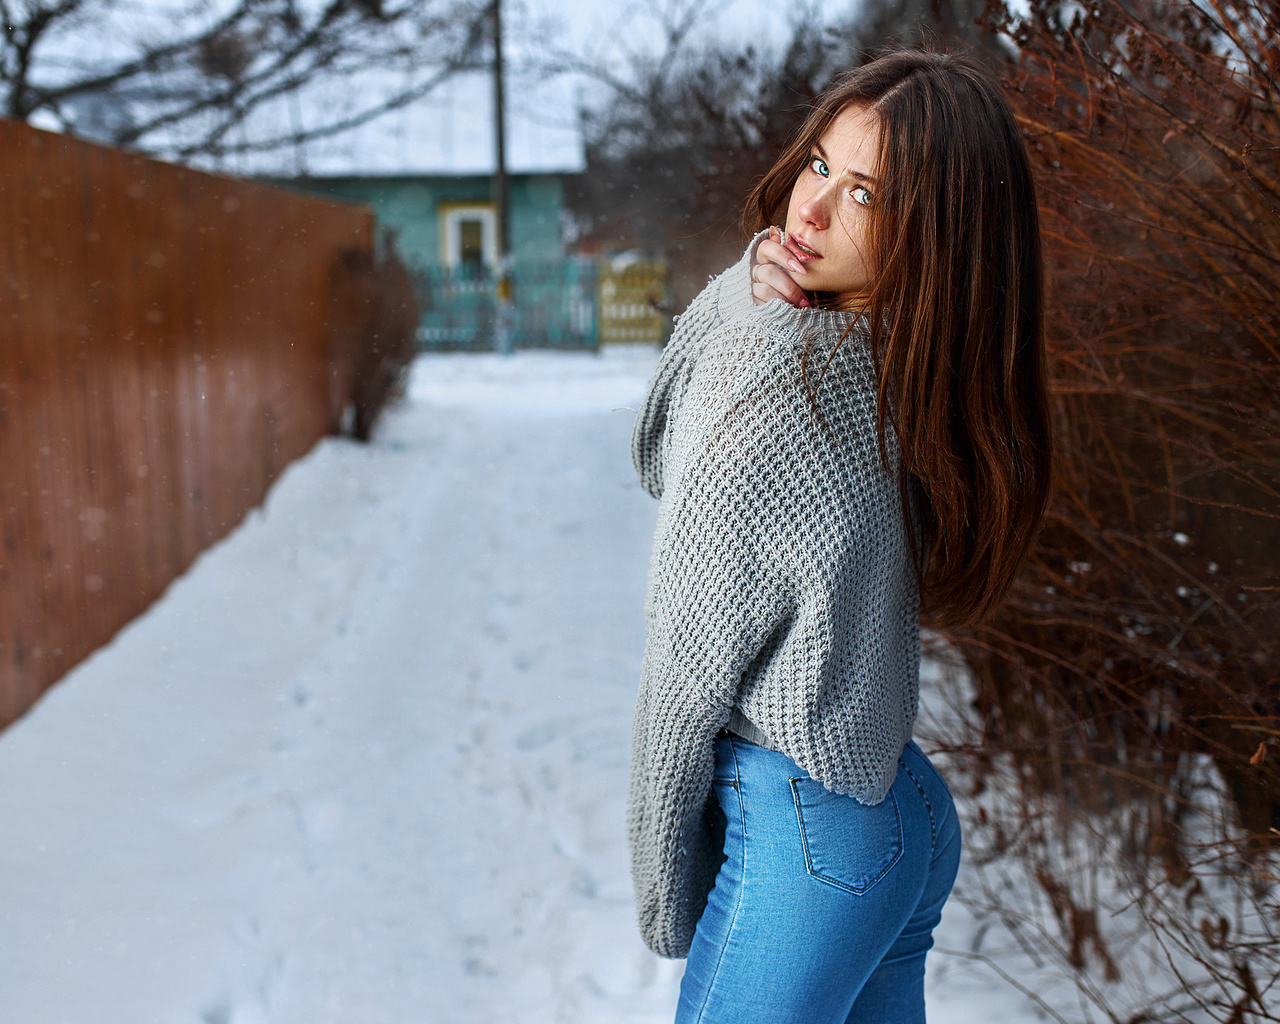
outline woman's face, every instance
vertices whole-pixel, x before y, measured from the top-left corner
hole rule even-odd
[[[877,194],[877,164],[880,145],[879,119],[865,107],[844,106],[822,134],[792,190],[786,218],[786,246],[804,266],[808,274],[798,281],[806,290],[833,292],[840,307],[852,306],[868,296],[876,272],[870,262],[869,209]]]

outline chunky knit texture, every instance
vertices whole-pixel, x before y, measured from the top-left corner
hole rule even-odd
[[[664,957],[685,957],[721,859],[712,813],[713,741],[735,708],[808,773],[833,791],[875,804],[887,796],[916,715],[919,659],[918,595],[896,478],[896,451],[890,442],[891,471],[882,465],[876,438],[876,385],[865,333],[852,314],[796,309],[779,300],[755,308],[748,278],[755,242],[741,261],[709,284],[683,314],[650,384],[633,433],[633,459],[643,487],[661,500],[646,604],[647,640],[634,722],[628,829],[641,933],[649,947]],[[809,388],[801,374],[805,348]]]

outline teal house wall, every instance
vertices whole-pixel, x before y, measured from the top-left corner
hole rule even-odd
[[[348,177],[295,179],[278,182],[288,187],[363,203],[374,209],[380,229],[390,229],[396,233],[398,252],[411,268],[422,270],[443,264],[442,213],[451,204],[490,202],[492,181],[489,175],[428,176],[418,175],[390,177]],[[566,258],[562,227],[565,190],[563,176],[555,174],[518,174],[509,177],[510,243],[515,262],[550,262]]]
[[[496,207],[491,198],[491,175],[406,174],[402,175],[312,177],[274,180],[287,188],[365,204],[375,212],[379,235],[388,230],[395,235],[395,249],[413,275],[421,312],[417,341],[424,350],[487,349],[496,344]],[[594,347],[599,343],[595,303],[596,277],[594,263],[570,256],[564,238],[565,173],[510,174],[508,184],[514,313],[509,336],[516,346]],[[481,259],[462,259],[462,221],[485,224]]]
[[[341,132],[300,138],[294,143],[230,158],[226,171],[265,179],[283,187],[367,205],[376,214],[379,232],[394,233],[396,251],[410,271],[421,314],[417,339],[424,350],[518,346],[593,347],[596,343],[596,267],[571,252],[566,240],[566,182],[586,170],[585,149],[576,95],[567,83],[556,77],[511,81],[504,123],[510,247],[510,292],[499,293],[497,210],[491,192],[497,157],[492,75],[485,69],[452,74],[416,102],[384,111]],[[296,112],[296,123],[304,128],[320,116],[304,108]]]

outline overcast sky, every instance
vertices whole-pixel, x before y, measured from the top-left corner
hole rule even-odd
[[[579,109],[607,103],[613,93],[601,80],[606,75],[622,82],[633,78],[632,61],[662,55],[673,27],[685,29],[683,49],[687,52],[714,40],[737,44],[750,41],[767,54],[790,39],[796,21],[820,29],[819,9],[827,19],[843,15],[855,0],[589,0],[502,0],[507,56],[508,159],[525,172],[579,170],[582,158]],[[350,173],[357,166],[367,173],[474,173],[493,164],[491,136],[475,127],[492,122],[491,88],[482,74],[466,74],[447,81],[424,99],[351,131],[301,144],[195,161],[232,173],[268,175]],[[374,67],[364,73],[310,83],[296,98],[258,105],[237,131],[237,139],[285,138],[302,128],[377,105],[378,93],[406,89],[412,69]],[[208,12],[192,0],[141,0],[109,9],[118,44],[161,35],[162,14]],[[95,21],[92,34],[67,21],[56,47],[68,59],[102,55],[98,37],[115,37]],[[144,142],[156,153],[179,150],[185,123],[172,127],[174,139],[153,131]],[[578,61],[605,74],[553,74],[547,69]],[[37,126],[59,131],[61,123],[51,114],[34,120]],[[232,0],[211,0],[211,10]]]
[[[712,41],[731,43],[753,42],[759,51],[771,52],[790,41],[793,23],[810,24],[816,30],[860,5],[860,0],[600,0],[503,0],[505,45],[509,66],[509,102],[521,115],[550,123],[560,117],[559,111],[576,109],[609,99],[609,91],[588,77],[570,76],[559,83],[568,102],[544,104],[538,95],[549,83],[526,79],[521,83],[520,67],[530,61],[537,65],[549,50],[564,49],[596,67],[606,67],[620,78],[627,79],[627,59],[643,55],[655,56],[663,52],[668,25],[688,23],[692,25],[683,49],[689,50]],[[527,89],[522,101],[521,84]]]
[[[526,41],[519,37],[519,25],[551,25],[556,28],[552,43],[560,43],[585,56],[600,59],[641,52],[656,53],[663,48],[664,24],[684,23],[692,11],[694,28],[689,38],[692,45],[712,39],[738,42],[751,39],[764,49],[788,37],[792,18],[805,18],[804,10],[822,10],[828,17],[844,13],[855,0],[839,0],[819,6],[811,0],[652,0],[504,0],[504,16],[517,32],[508,44],[518,50]],[[807,17],[816,23],[819,18],[812,14]]]

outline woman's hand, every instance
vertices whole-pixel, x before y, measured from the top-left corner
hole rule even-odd
[[[761,305],[777,297],[798,308],[810,308],[810,303],[801,284],[797,283],[796,277],[802,279],[806,274],[804,267],[782,244],[780,229],[771,225],[768,238],[761,241],[757,248],[756,260],[751,268],[752,294],[755,305]]]

